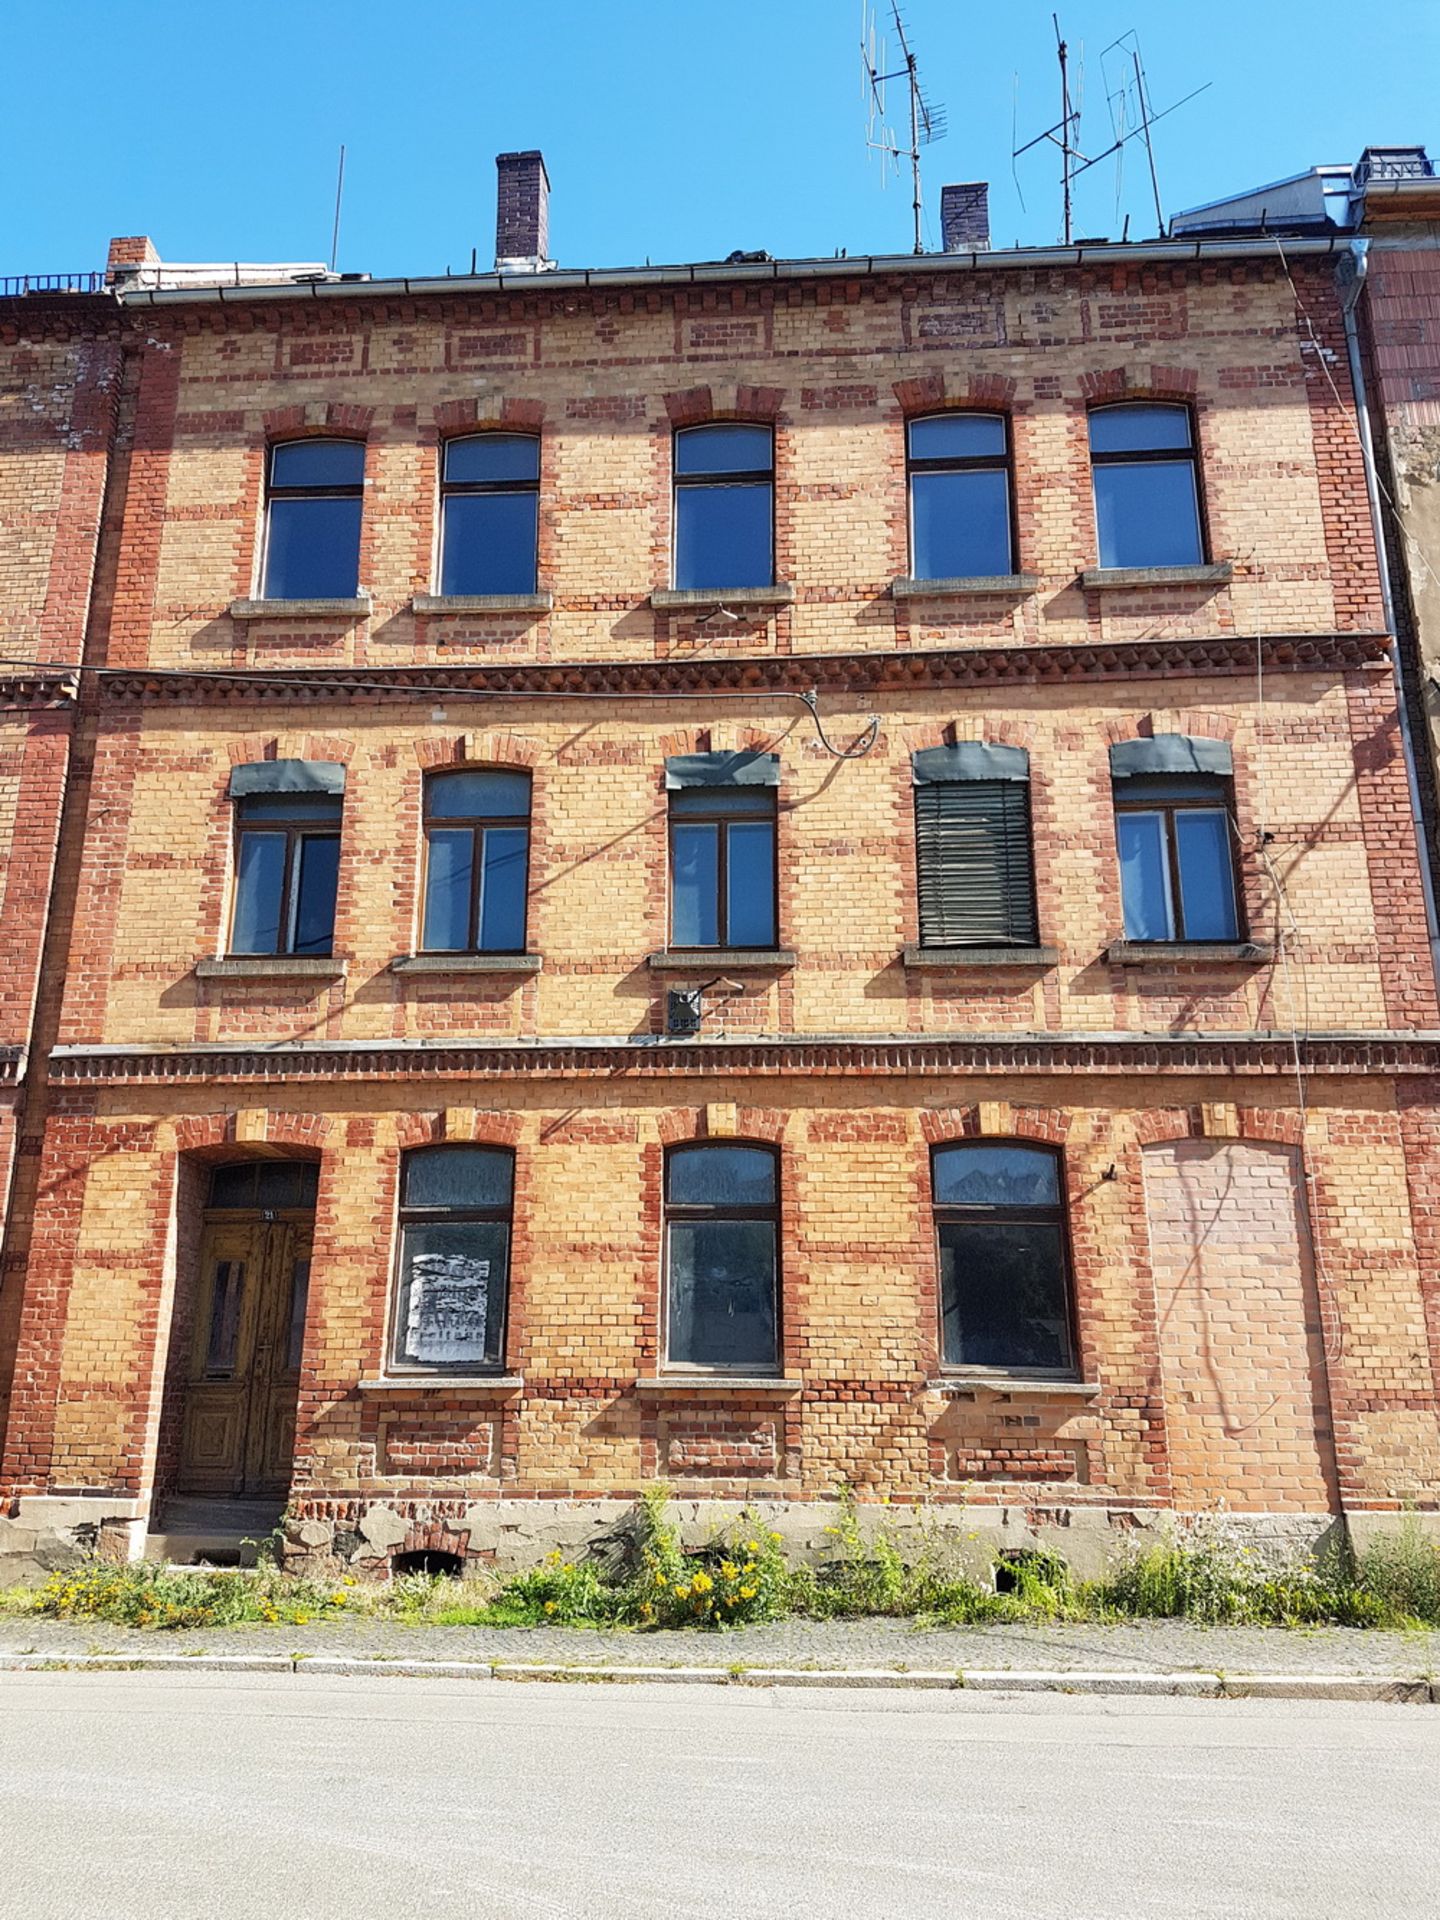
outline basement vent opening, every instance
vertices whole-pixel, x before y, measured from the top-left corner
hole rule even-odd
[[[456,1553],[440,1550],[415,1550],[396,1554],[391,1561],[392,1576],[418,1574],[433,1577],[460,1579],[463,1573],[462,1557]]]
[[[1063,1584],[1068,1574],[1064,1562],[1053,1553],[1037,1549],[1018,1548],[1001,1550],[993,1569],[994,1591],[1000,1595],[1020,1593],[1025,1578],[1052,1587]]]

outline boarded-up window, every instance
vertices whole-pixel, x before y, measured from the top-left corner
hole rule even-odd
[[[510,1232],[513,1197],[513,1156],[506,1151],[464,1146],[443,1146],[407,1154],[402,1171],[400,1274],[392,1343],[392,1362],[400,1367],[454,1370],[497,1368],[503,1365]]]

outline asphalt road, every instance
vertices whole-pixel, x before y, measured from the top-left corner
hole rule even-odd
[[[531,1920],[532,1915],[582,1920],[849,1920],[849,1916],[985,1916],[985,1920],[1147,1920],[1440,1915],[1440,1709],[1425,1707],[706,1689],[118,1672],[113,1674],[0,1674],[0,1917],[30,1920],[246,1920],[283,1914],[309,1920]]]

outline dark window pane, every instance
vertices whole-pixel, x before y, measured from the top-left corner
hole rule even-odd
[[[232,1371],[236,1363],[245,1274],[244,1262],[221,1261],[215,1267],[205,1367],[209,1373],[223,1373]]]
[[[912,475],[913,553],[914,576],[925,579],[1009,574],[1012,565],[1007,471],[981,469],[951,472],[918,472]]]
[[[776,937],[775,914],[775,828],[772,821],[737,822],[728,827],[727,905],[727,944],[737,947],[773,947]]]
[[[311,1266],[310,1258],[299,1258],[292,1263],[290,1309],[288,1317],[285,1365],[292,1370],[299,1368],[302,1358]]]
[[[767,1368],[775,1365],[775,1226],[771,1221],[673,1221],[669,1228],[669,1357],[673,1362],[720,1366]]]
[[[1116,816],[1125,938],[1132,940],[1166,940],[1174,937],[1163,816],[1157,813],[1125,813]]]
[[[1138,775],[1118,779],[1113,786],[1116,804],[1195,803],[1209,801],[1222,808],[1227,798],[1227,783],[1222,778],[1191,774],[1171,775]]]
[[[1135,567],[1197,564],[1203,558],[1193,464],[1188,462],[1157,462],[1095,467],[1094,484],[1100,564],[1105,567]]]
[[[764,785],[711,788],[687,788],[672,790],[669,799],[671,815],[773,815],[775,808],[775,788]]]
[[[254,1204],[263,1209],[314,1207],[318,1169],[315,1163],[295,1161],[268,1161],[257,1163]]]
[[[478,1147],[459,1145],[437,1147],[412,1153],[406,1157],[402,1203],[406,1208],[437,1207],[456,1209],[484,1209],[509,1206],[513,1180],[513,1159],[509,1153]]]
[[[771,584],[773,579],[772,544],[772,487],[767,483],[690,487],[676,490],[676,586],[680,589],[731,588]]]
[[[468,947],[470,939],[470,912],[474,832],[468,829],[431,829],[427,836],[426,891],[422,946],[429,951],[460,951]]]
[[[396,1331],[396,1360],[409,1364],[455,1367],[496,1363],[501,1359],[509,1227],[504,1222],[436,1222],[408,1223],[403,1233],[401,1293]]]
[[[972,414],[953,414],[912,421],[909,427],[910,454],[913,459],[969,458],[1004,455],[1006,450],[1005,420],[999,416]]]
[[[447,818],[485,818],[499,816],[527,816],[530,810],[530,780],[527,774],[487,769],[476,769],[432,776],[427,784],[426,807],[431,816]]]
[[[538,512],[538,493],[524,492],[449,496],[443,503],[441,593],[451,595],[529,594],[535,592]]]
[[[364,476],[365,448],[362,442],[317,440],[285,443],[272,448],[270,485],[275,488],[290,487],[340,488],[362,485]]]
[[[316,597],[350,598],[356,594],[362,502],[358,497],[279,498],[270,502],[264,589],[265,597],[278,599]]]
[[[1042,1149],[977,1143],[938,1150],[934,1157],[934,1195],[936,1204],[1003,1207],[1059,1205],[1060,1197],[1058,1165],[1054,1155]]]
[[[212,1207],[225,1208],[240,1207],[249,1208],[255,1205],[257,1163],[245,1162],[215,1168],[212,1174],[208,1204]]]
[[[773,439],[768,428],[739,424],[718,424],[678,432],[675,443],[675,473],[685,475],[769,470],[773,464]]]
[[[682,947],[713,946],[719,943],[718,887],[719,826],[698,824],[679,825],[672,829],[672,944]]]
[[[943,1222],[939,1229],[943,1323],[943,1358],[947,1364],[1070,1370],[1072,1363],[1062,1229],[1058,1224],[1002,1221]]]
[[[521,952],[525,946],[528,828],[490,828],[483,833],[479,941],[480,951]]]
[[[342,795],[267,793],[243,796],[236,802],[238,817],[242,823],[275,820],[321,824],[331,822],[338,824],[342,818],[343,800]]]
[[[296,850],[297,877],[293,944],[291,950],[297,954],[326,955],[332,951],[339,862],[340,841],[338,836],[306,834],[300,838]]]
[[[539,441],[532,435],[488,434],[447,441],[445,448],[444,481],[450,484],[496,482],[511,480],[537,480],[539,471]]]
[[[1177,846],[1184,935],[1187,940],[1234,940],[1239,936],[1231,863],[1228,814],[1221,810],[1178,810],[1173,817]]]
[[[280,950],[282,923],[282,891],[287,843],[284,834],[246,831],[240,835],[237,862],[236,896],[231,951],[237,954],[275,953]]]
[[[1105,408],[1093,411],[1088,418],[1091,452],[1110,453],[1191,447],[1190,413],[1182,406],[1159,406],[1146,404]]]
[[[776,1164],[773,1154],[755,1147],[706,1145],[674,1151],[669,1157],[667,1169],[667,1198],[670,1203],[730,1207],[761,1207],[776,1204]]]

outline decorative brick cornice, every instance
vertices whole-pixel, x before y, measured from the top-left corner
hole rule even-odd
[[[1385,663],[1387,643],[1383,634],[1362,632],[1269,636],[1216,636],[1063,646],[937,648],[917,651],[560,663],[519,662],[425,666],[188,672],[106,669],[101,682],[108,700],[236,704],[406,699],[418,692],[630,695],[651,692],[803,692],[818,686],[857,696],[935,687],[1255,674],[1258,649],[1267,671],[1346,671]]]
[[[50,1080],[65,1085],[199,1082],[534,1078],[646,1079],[817,1076],[849,1077],[1050,1074],[1294,1075],[1294,1039],[1287,1031],[1234,1034],[1139,1035],[1104,1033],[854,1038],[829,1035],[680,1043],[627,1037],[507,1043],[432,1041],[150,1048],[139,1046],[61,1046],[51,1055]],[[1310,1075],[1434,1075],[1440,1072],[1440,1032],[1365,1031],[1311,1035],[1303,1046],[1304,1067]]]
[[[78,691],[77,675],[72,672],[36,668],[0,670],[0,710],[63,708],[75,705]]]

